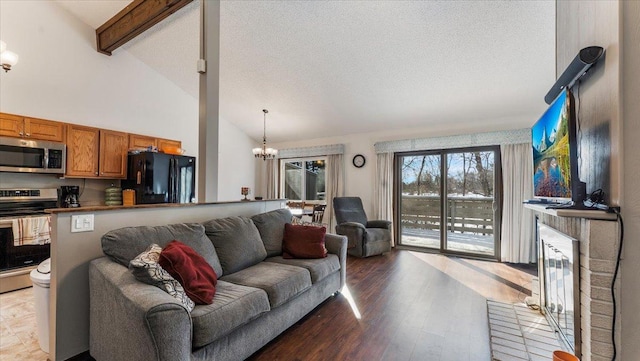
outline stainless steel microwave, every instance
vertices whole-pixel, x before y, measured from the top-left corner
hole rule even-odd
[[[18,138],[4,137],[0,137],[0,172],[50,173],[61,174],[65,174],[66,156],[66,145],[63,143],[37,140],[29,140]]]

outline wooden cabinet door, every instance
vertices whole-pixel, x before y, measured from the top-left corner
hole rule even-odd
[[[157,147],[157,139],[153,137],[145,136],[143,135],[129,134],[129,143],[128,147],[131,149],[132,148],[146,148],[150,146],[155,147]]]
[[[17,137],[22,137],[24,133],[24,118],[20,116],[4,113],[0,113],[0,136]]]
[[[157,143],[158,149],[158,151],[162,152],[163,150],[164,152],[164,147],[169,146],[173,146],[179,148],[181,148],[181,141],[172,140],[166,139],[158,139],[158,145]]]
[[[100,137],[100,130],[96,128],[87,127],[69,124],[67,127],[67,157],[66,176],[75,177],[88,177],[92,178],[98,176],[99,153]]]
[[[27,117],[24,122],[24,127],[25,137],[33,139],[45,140],[61,142],[64,140],[64,129],[65,123],[47,120]]]
[[[128,144],[129,138],[127,133],[108,130],[100,130],[100,177],[111,178],[126,178],[127,154]]]

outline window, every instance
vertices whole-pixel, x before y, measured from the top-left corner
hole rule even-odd
[[[323,157],[319,158],[314,158],[280,159],[280,189],[281,197],[293,200],[325,200],[325,174],[326,158]]]

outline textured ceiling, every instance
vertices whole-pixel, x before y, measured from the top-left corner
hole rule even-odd
[[[262,108],[269,109],[267,135],[270,142],[322,137],[405,128],[448,125],[460,129],[486,124],[495,127],[528,127],[545,108],[543,98],[555,79],[555,0],[543,1],[221,1],[220,114],[256,139],[262,138]],[[198,58],[199,2],[195,1],[124,46],[125,49],[192,95],[198,97],[198,77],[194,67]],[[95,28],[126,6],[129,1],[77,1],[59,0],[62,5]]]

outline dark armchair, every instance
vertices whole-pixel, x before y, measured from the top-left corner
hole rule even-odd
[[[360,257],[367,257],[384,253],[390,251],[391,247],[391,222],[384,220],[374,220],[368,221],[360,197],[335,197],[333,200],[333,207],[337,221],[336,230],[336,234],[347,236],[348,240],[348,254]]]

